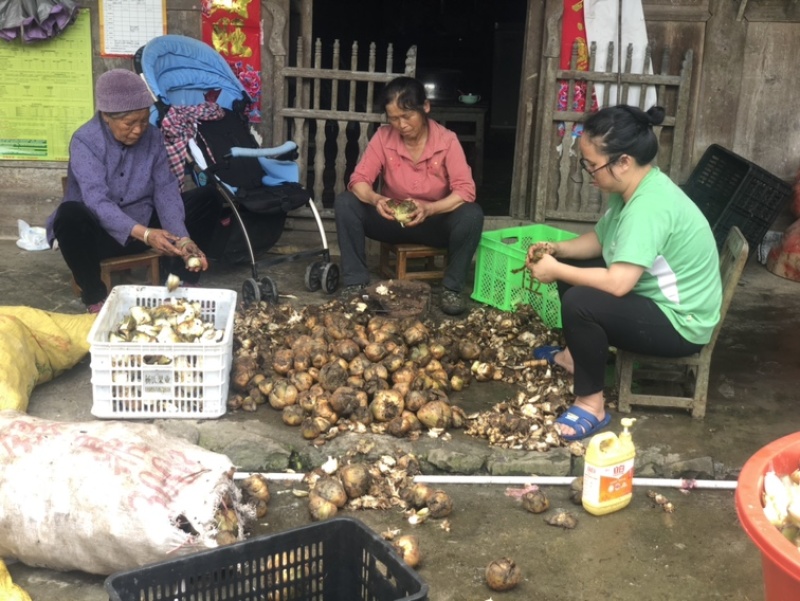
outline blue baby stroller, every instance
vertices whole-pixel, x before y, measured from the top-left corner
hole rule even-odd
[[[289,141],[276,148],[260,148],[251,131],[244,111],[252,101],[224,58],[207,44],[192,38],[176,35],[164,35],[151,40],[135,54],[135,69],[143,76],[157,100],[150,120],[164,132],[167,123],[186,121],[184,117],[172,119],[183,107],[189,115],[194,108],[209,107],[208,102],[213,96],[218,114],[209,120],[197,119],[188,131],[197,133],[186,141],[181,168],[191,169],[196,185],[215,185],[240,228],[252,270],[252,277],[245,280],[242,287],[243,302],[250,303],[261,301],[278,302],[278,291],[274,280],[267,276],[259,278],[258,268],[310,257],[320,257],[307,266],[304,283],[310,291],[323,290],[331,295],[339,285],[339,268],[331,260],[326,236],[319,213],[309,194],[299,184],[296,143]],[[315,218],[323,248],[298,252],[257,262],[246,224],[247,215],[266,217],[279,231],[266,243],[270,246],[276,242],[288,212],[308,204]],[[168,146],[169,159],[174,161],[176,152]],[[264,251],[264,240],[258,239]]]

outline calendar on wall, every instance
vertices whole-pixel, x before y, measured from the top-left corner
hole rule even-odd
[[[142,46],[152,39],[166,33],[166,0],[101,0],[99,4],[101,50],[102,56],[132,56]]]

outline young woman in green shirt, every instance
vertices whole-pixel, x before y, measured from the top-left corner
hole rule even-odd
[[[592,435],[611,421],[605,409],[603,391],[609,347],[658,356],[675,357],[692,355],[708,342],[719,318],[722,295],[716,244],[709,223],[691,199],[653,164],[659,145],[652,127],[663,122],[664,109],[656,106],[646,111],[625,104],[600,110],[586,121],[580,140],[581,164],[596,186],[608,196],[608,209],[592,231],[566,242],[539,243],[529,248],[527,265],[533,277],[545,283],[557,281],[562,305],[562,324],[566,347],[547,346],[536,349],[533,354],[574,374],[575,403],[556,420],[565,440],[578,440]],[[534,253],[544,247],[546,254],[534,263]]]

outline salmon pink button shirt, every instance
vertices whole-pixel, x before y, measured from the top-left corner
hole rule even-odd
[[[356,167],[349,181],[349,189],[361,181],[373,186],[379,175],[383,176],[381,194],[389,198],[403,199],[410,198],[423,201],[438,201],[454,192],[466,202],[475,202],[475,185],[462,147],[455,133],[428,118],[428,137],[422,154],[416,163],[412,159],[399,132],[389,125],[380,126],[369,143],[361,160]]]

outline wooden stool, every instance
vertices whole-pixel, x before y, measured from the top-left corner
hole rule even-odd
[[[380,253],[380,265],[379,270],[382,277],[414,280],[443,279],[447,258],[447,250],[418,244],[392,244],[381,242]],[[424,259],[422,269],[410,269],[409,260]],[[436,259],[441,255],[443,262],[441,269],[436,268]]]
[[[121,271],[128,271],[138,268],[148,268],[148,275],[149,283],[154,286],[160,285],[160,277],[159,260],[161,254],[153,250],[149,250],[139,254],[109,258],[101,261],[101,278],[110,292],[111,288],[111,273]],[[73,292],[78,296],[80,295],[80,289],[73,277],[71,281]]]

